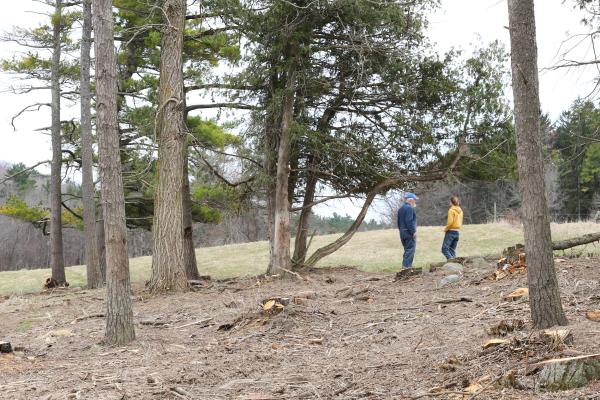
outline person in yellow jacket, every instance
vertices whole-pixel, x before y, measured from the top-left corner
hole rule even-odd
[[[456,250],[459,239],[459,232],[462,226],[463,220],[463,212],[459,205],[459,199],[455,196],[450,197],[450,207],[448,211],[448,217],[447,224],[444,228],[445,235],[442,246],[442,252],[445,257],[448,260],[456,258]]]

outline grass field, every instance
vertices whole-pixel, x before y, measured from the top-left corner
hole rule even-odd
[[[337,252],[321,261],[320,266],[353,265],[367,271],[394,271],[400,269],[402,252],[397,230],[383,230],[357,233],[349,243]],[[197,249],[196,253],[201,274],[219,278],[262,274],[266,269],[268,254],[268,242],[263,242],[250,243]],[[458,248],[458,256],[465,256],[499,254],[502,249],[523,240],[520,228],[504,223],[464,226]],[[0,295],[18,294],[39,291],[44,280],[51,274],[48,269],[0,272]],[[443,234],[440,227],[419,227],[415,265],[421,266],[427,263],[444,260],[440,250]],[[552,224],[553,239],[558,240],[598,231],[600,224],[588,223]],[[150,278],[151,257],[138,257],[130,260],[131,277],[133,282],[144,282]],[[75,266],[67,268],[67,279],[72,286],[81,287],[85,285],[85,266]],[[328,235],[313,238],[312,250],[335,239],[339,235]],[[572,252],[600,254],[600,248],[592,244],[571,250]]]

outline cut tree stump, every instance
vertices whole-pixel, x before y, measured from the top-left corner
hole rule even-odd
[[[534,367],[542,367],[538,380],[538,385],[542,388],[553,391],[573,389],[587,385],[589,382],[600,379],[600,354],[588,355],[558,359],[552,359],[535,364]]]
[[[0,353],[12,353],[12,347],[10,342],[2,341],[0,341]]]
[[[503,250],[502,255],[503,259],[505,259],[504,262],[505,263],[511,264],[516,263],[520,261],[520,255],[524,253],[525,252],[525,248],[523,244],[516,244],[515,246],[509,247]]]

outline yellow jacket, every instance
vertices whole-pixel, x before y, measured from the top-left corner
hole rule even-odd
[[[450,230],[454,230],[458,231],[462,227],[463,219],[463,213],[462,209],[458,206],[451,206],[448,212],[448,220],[447,224],[444,229],[445,233]]]

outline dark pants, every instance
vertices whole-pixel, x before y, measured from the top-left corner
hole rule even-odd
[[[403,269],[408,268],[413,268],[413,261],[415,253],[416,247],[416,238],[411,234],[407,231],[403,230],[400,233],[401,242],[404,248],[402,267]]]
[[[446,259],[452,259],[456,258],[456,250],[459,239],[459,231],[450,230],[445,233],[445,236],[443,241],[442,250],[441,250]]]

